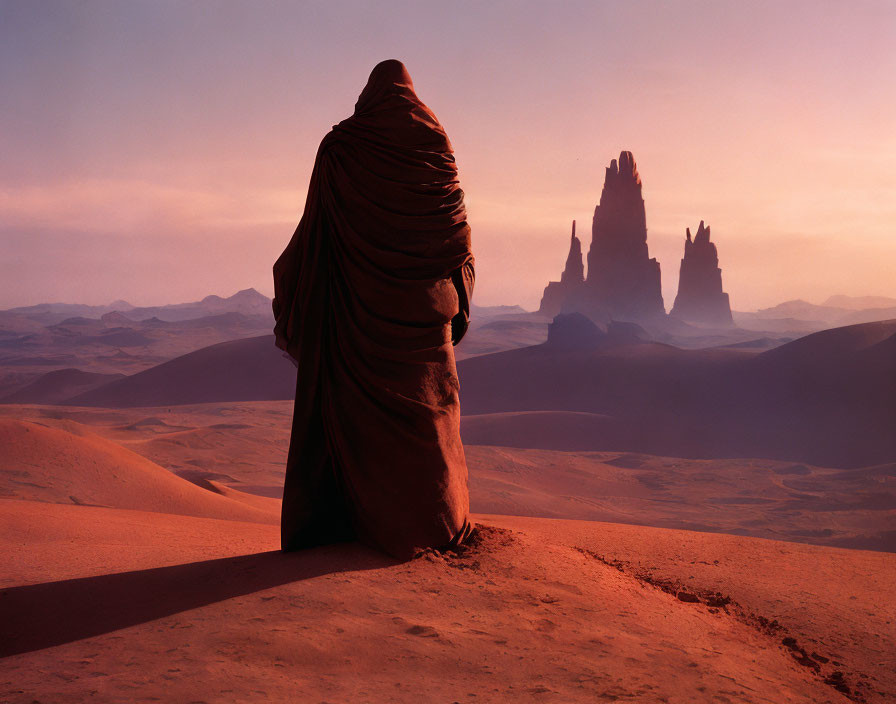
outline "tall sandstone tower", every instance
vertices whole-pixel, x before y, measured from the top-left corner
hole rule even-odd
[[[588,273],[584,288],[585,297],[573,307],[597,318],[605,318],[634,321],[650,321],[664,318],[665,312],[661,290],[661,275],[659,262],[648,255],[645,206],[642,194],[642,185],[632,153],[624,150],[617,161],[613,160],[607,169],[602,193],[594,214],[591,245],[588,255]]]
[[[710,229],[701,221],[693,241],[688,227],[686,231],[685,251],[681,264],[678,292],[670,315],[684,321],[713,326],[732,326],[733,322],[728,294],[723,291],[722,280],[716,245],[710,241]]]

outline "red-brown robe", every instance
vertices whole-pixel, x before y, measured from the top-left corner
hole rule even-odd
[[[467,329],[474,274],[468,224],[451,145],[436,117],[418,98],[403,64],[393,60],[377,64],[351,115],[323,138],[314,166],[303,216],[287,248],[274,264],[276,343],[298,361],[298,380],[282,508],[282,548],[288,550],[356,538],[405,560],[418,548],[456,546],[470,533],[467,469],[459,431],[458,381],[453,348]]]

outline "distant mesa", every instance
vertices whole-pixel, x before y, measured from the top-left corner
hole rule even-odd
[[[636,323],[613,320],[603,328],[581,313],[559,313],[549,325],[547,343],[553,347],[581,349],[591,348],[601,345],[617,345],[636,344],[650,340],[645,330]]]
[[[602,192],[594,213],[591,246],[587,256],[588,264],[587,279],[583,275],[580,243],[573,233],[566,269],[560,282],[551,282],[545,290],[540,309],[542,314],[555,315],[560,312],[580,312],[597,322],[616,320],[639,322],[657,321],[665,317],[661,288],[660,264],[648,254],[645,206],[642,194],[642,184],[633,155],[624,150],[607,168]]]
[[[701,220],[695,236],[692,241],[690,229],[686,230],[685,250],[681,263],[678,292],[670,315],[688,322],[716,326],[732,326],[733,322],[728,294],[723,292],[721,272],[716,245],[710,241],[710,228]]]
[[[556,316],[548,328],[548,338],[547,343],[552,346],[581,348],[593,346],[599,344],[605,339],[606,335],[592,320],[580,313],[562,314]]]

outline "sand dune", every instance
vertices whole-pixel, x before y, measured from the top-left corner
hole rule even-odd
[[[590,449],[613,449],[692,458],[762,457],[805,462],[826,466],[853,467],[896,461],[896,335],[896,320],[823,331],[760,354],[742,350],[684,350],[655,343],[584,348],[548,344],[473,358],[459,362],[463,413],[476,415],[528,411],[576,411],[611,417],[614,423],[613,447],[602,444],[606,433],[598,432]],[[513,433],[524,437],[530,418],[517,416],[490,423],[500,437]],[[485,420],[479,420],[477,442],[490,443]]]
[[[17,403],[50,404],[62,402],[74,396],[82,394],[116,380],[124,378],[124,374],[103,374],[88,372],[73,368],[69,368],[49,372],[39,377],[24,387],[1,399],[0,403]]]
[[[260,503],[250,496],[245,500],[234,500],[232,488],[225,494],[196,486],[146,459],[110,441],[73,427],[74,432],[40,425],[36,423],[3,418],[0,422],[0,496],[45,502],[100,506],[150,511],[242,521],[278,522],[276,505]]]
[[[627,446],[626,442],[621,441],[623,434],[629,432],[619,420],[607,415],[593,413],[569,411],[520,411],[516,412],[463,415],[461,425],[462,437],[466,445],[491,445],[507,447],[574,451]]]
[[[896,319],[851,325],[825,330],[805,336],[786,345],[764,353],[759,359],[765,364],[780,363],[798,364],[810,361],[820,364],[827,364],[833,362],[850,361],[851,355],[872,349],[877,345],[896,335]]]
[[[474,310],[469,330],[462,341],[455,349],[455,355],[458,360],[484,354],[488,354],[505,350],[540,344],[547,340],[547,331],[550,320],[545,317],[520,311],[504,314],[481,316]]]
[[[896,579],[896,561],[892,556],[732,537],[570,521],[484,517],[479,546],[459,556],[430,554],[400,565],[353,543],[286,555],[276,552],[277,527],[131,511],[7,501],[3,507],[0,540],[18,583],[0,596],[0,615],[5,631],[0,699],[11,702],[161,699],[165,701],[489,701],[848,702],[847,694],[882,703],[893,691],[893,604],[880,603],[878,591]],[[30,548],[16,549],[27,534]]]
[[[180,404],[201,402],[282,399],[291,398],[295,392],[295,368],[274,345],[273,336],[267,335],[221,343],[195,351],[129,377],[68,400],[71,405],[118,407],[127,407]]]
[[[824,545],[896,551],[896,495],[888,488],[896,472],[896,462],[855,469],[828,468],[805,463],[749,458],[698,460],[620,451],[569,451],[519,448],[520,444],[541,444],[555,430],[562,441],[589,443],[591,430],[605,423],[600,416],[562,412],[533,412],[529,422],[525,413],[462,418],[474,510],[491,513],[598,520],[756,536]],[[281,498],[292,408],[290,401],[213,404],[142,409],[116,409],[16,406],[0,408],[0,416],[23,417],[76,434],[98,434],[201,486],[233,489],[268,501]],[[507,441],[503,447],[478,445],[478,430]]]
[[[588,345],[542,344],[459,361],[463,413],[480,417],[467,425],[478,444],[509,444],[508,437],[526,438],[524,447],[631,451],[694,458],[764,457],[846,468],[896,461],[896,402],[896,320],[825,330],[763,353],[748,349],[682,349],[661,343],[620,341]],[[213,345],[68,400],[73,405],[117,407],[164,406],[224,401],[292,399],[295,371],[266,336]],[[559,411],[579,414],[564,417],[544,413]]]
[[[477,512],[604,521],[737,534],[826,545],[896,552],[896,495],[881,488],[896,478],[896,464],[857,470],[840,470],[767,460],[692,460],[625,453],[580,453],[477,446],[467,446],[472,507]]]
[[[475,519],[484,526],[476,548],[458,555],[429,553],[402,565],[354,543],[286,555],[278,552],[277,501],[233,488],[282,482],[291,404],[285,401],[132,409],[8,406],[0,410],[0,493],[16,498],[0,499],[0,545],[6,568],[1,575],[0,701],[162,700],[167,701],[598,701],[883,703],[896,696],[896,605],[884,598],[896,577],[896,555],[697,532],[700,528],[822,541],[882,528],[895,511],[882,487],[894,476],[894,464],[844,471],[768,460],[684,460],[621,452],[567,452],[467,445],[472,500],[477,510],[659,523],[691,529],[684,531],[585,521],[489,515]],[[587,413],[557,412],[480,417],[481,424],[513,418],[580,439],[607,419]],[[147,456],[191,478],[180,479]]]

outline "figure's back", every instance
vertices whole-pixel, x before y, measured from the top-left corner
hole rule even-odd
[[[417,547],[437,547],[461,540],[469,530],[466,468],[459,432],[458,384],[452,345],[465,331],[474,274],[470,235],[450,142],[433,114],[416,96],[409,76],[399,61],[378,64],[357,103],[354,115],[335,126],[322,142],[314,168],[303,218],[289,245],[274,267],[277,344],[298,359],[299,375],[283,507],[283,548],[288,549],[356,536],[399,557],[409,557]]]

